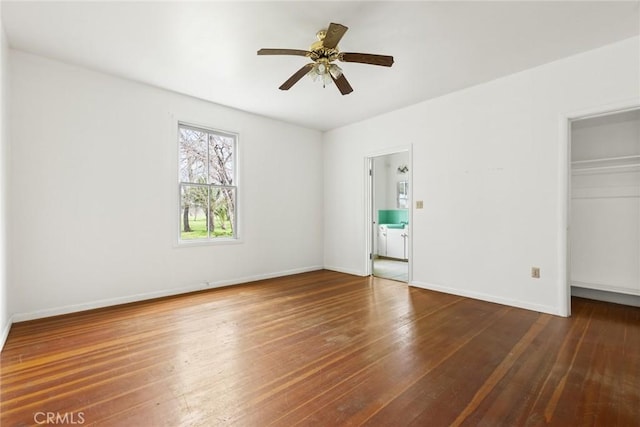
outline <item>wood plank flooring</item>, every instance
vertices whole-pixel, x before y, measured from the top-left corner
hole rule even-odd
[[[563,318],[415,288],[389,280],[359,277],[328,271],[320,271],[226,288],[15,324],[0,358],[1,426],[38,425],[47,420],[71,424],[129,426],[194,426],[237,425],[241,426],[348,425],[393,426],[640,426],[640,309],[574,298],[572,318]]]

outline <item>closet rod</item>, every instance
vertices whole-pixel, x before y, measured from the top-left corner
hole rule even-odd
[[[627,156],[614,157],[604,158],[599,158],[595,159],[583,160],[572,161],[571,163],[574,164],[585,164],[601,162],[606,161],[616,161],[623,160],[640,159],[640,155],[631,155]]]
[[[609,166],[591,167],[574,168],[571,172],[576,172],[585,171],[585,172],[592,171],[604,170],[627,169],[637,169],[640,165],[640,164],[628,164],[626,165],[613,165]],[[630,172],[632,171],[634,170],[630,170]]]

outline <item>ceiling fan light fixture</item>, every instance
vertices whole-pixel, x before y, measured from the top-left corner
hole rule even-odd
[[[341,68],[338,65],[334,64],[330,64],[329,67],[329,73],[336,79],[342,76],[343,72]]]
[[[308,74],[314,82],[320,80],[325,88],[327,84],[331,84],[333,81],[331,75],[333,75],[332,68],[335,67],[339,69],[336,64],[326,64],[323,62],[317,62],[312,67]],[[341,69],[340,72],[341,75]]]

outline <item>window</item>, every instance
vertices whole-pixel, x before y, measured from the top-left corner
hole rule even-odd
[[[237,135],[178,123],[179,153],[180,234],[180,241],[216,241],[237,238],[237,214],[236,157]]]

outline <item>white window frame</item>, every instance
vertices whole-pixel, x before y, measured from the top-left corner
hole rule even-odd
[[[179,246],[187,246],[210,245],[236,243],[240,243],[239,232],[239,217],[238,212],[239,208],[238,169],[238,155],[239,137],[238,133],[216,129],[209,126],[183,121],[176,121],[175,132],[177,144],[177,166],[176,170],[177,176],[177,205],[178,217],[176,222],[178,226],[177,231],[177,241]],[[188,128],[197,131],[233,138],[233,185],[206,184],[185,182],[180,180],[180,128]],[[229,188],[234,190],[234,199],[235,208],[233,214],[233,235],[229,237],[212,237],[193,239],[183,239],[182,236],[182,190],[183,186],[197,186],[209,188]]]

